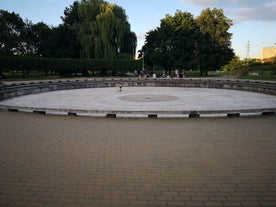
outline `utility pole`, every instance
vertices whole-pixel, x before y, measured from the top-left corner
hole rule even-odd
[[[142,52],[142,71],[144,71],[144,52]]]
[[[246,51],[246,55],[247,59],[249,59],[250,53],[250,41],[248,41],[247,44]]]

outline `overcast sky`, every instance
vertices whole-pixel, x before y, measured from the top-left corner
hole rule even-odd
[[[230,31],[233,35],[232,42],[232,46],[236,54],[242,58],[251,57],[261,57],[261,52],[263,47],[276,46],[276,0],[108,0],[108,2],[115,3],[124,8],[129,19],[133,32],[135,32],[138,38],[138,51],[144,43],[145,35],[148,31],[157,27],[160,23],[160,19],[164,18],[166,14],[174,15],[177,10],[188,12],[197,17],[203,9],[210,7],[222,8],[226,16],[235,22]],[[60,15],[62,17],[64,9],[72,4],[75,0],[0,0],[0,9],[11,11],[19,14],[23,19],[27,19],[35,23],[42,21],[49,25],[56,26],[61,23]]]

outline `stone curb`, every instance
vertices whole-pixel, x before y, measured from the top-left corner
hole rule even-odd
[[[268,108],[252,109],[230,110],[211,110],[189,111],[190,110],[185,111],[181,110],[177,111],[140,111],[128,110],[124,111],[114,110],[93,110],[75,109],[53,108],[24,107],[18,106],[14,106],[0,105],[0,110],[4,111],[17,112],[25,112],[37,114],[57,115],[74,116],[86,116],[95,117],[118,118],[207,118],[226,117],[230,118],[237,117],[260,116],[276,115],[276,108]]]

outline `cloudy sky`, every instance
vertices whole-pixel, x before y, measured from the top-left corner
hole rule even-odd
[[[189,12],[197,17],[203,9],[210,7],[222,8],[226,16],[235,22],[230,31],[233,35],[232,42],[232,46],[235,51],[242,59],[248,57],[260,57],[262,48],[270,46],[276,46],[276,0],[107,0],[108,2],[115,3],[124,8],[128,16],[132,29],[136,34],[138,38],[138,51],[144,43],[145,33],[157,27],[160,23],[160,19],[164,18],[167,13],[172,15],[178,10]],[[49,25],[56,26],[61,23],[60,15],[62,17],[64,9],[72,4],[75,0],[0,0],[0,9],[17,12],[23,19],[27,19],[35,23],[42,21]]]

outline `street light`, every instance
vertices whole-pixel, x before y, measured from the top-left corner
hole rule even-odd
[[[144,52],[142,52],[142,71],[144,71]]]

